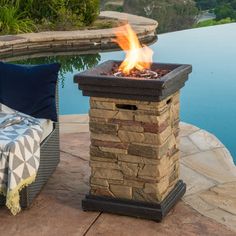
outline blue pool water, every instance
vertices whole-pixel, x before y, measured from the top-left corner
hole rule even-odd
[[[234,157],[236,162],[236,140],[235,136],[236,130],[236,23],[224,25],[181,31],[159,35],[159,40],[150,47],[154,50],[154,61],[158,62],[181,63],[192,64],[193,71],[181,94],[181,120],[196,125],[213,133],[224,143],[231,152]],[[60,86],[60,114],[82,114],[88,112],[89,106],[87,97],[83,97],[81,91],[78,90],[77,85],[73,83],[73,75],[89,67],[110,59],[124,59],[124,53],[120,51],[108,52],[90,55],[79,56],[59,58],[40,58],[41,62],[46,62],[55,60],[64,61],[66,65],[62,72],[63,76],[62,85],[64,86]]]

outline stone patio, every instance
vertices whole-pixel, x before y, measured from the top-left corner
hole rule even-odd
[[[41,236],[48,235],[53,236],[74,235],[78,236],[83,235],[122,235],[126,236],[133,235],[141,236],[150,235],[189,235],[207,235],[232,236],[236,235],[236,169],[229,153],[222,144],[212,135],[205,131],[191,125],[181,123],[181,177],[187,184],[187,191],[183,199],[171,211],[161,224],[151,221],[95,212],[83,212],[81,208],[81,200],[89,190],[88,184],[88,180],[90,173],[90,169],[88,165],[89,155],[89,144],[88,121],[87,115],[81,116],[74,115],[61,117],[61,161],[56,171],[34,203],[31,208],[23,211],[15,217],[11,215],[6,208],[0,208],[0,235],[14,236],[19,235],[27,236],[28,235]]]

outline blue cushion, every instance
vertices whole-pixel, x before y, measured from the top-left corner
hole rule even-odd
[[[56,63],[52,64],[34,65],[18,65],[0,62],[0,102],[14,109],[37,118],[49,119],[53,121],[57,121],[56,102],[55,96],[57,79],[58,79],[58,72],[60,68],[60,64]]]

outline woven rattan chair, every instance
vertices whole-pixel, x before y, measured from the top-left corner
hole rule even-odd
[[[26,187],[21,191],[20,198],[20,204],[22,208],[26,208],[30,206],[36,196],[38,195],[42,188],[45,184],[56,168],[60,160],[59,141],[59,123],[55,122],[54,125],[53,130],[50,134],[41,144],[41,148],[40,163],[38,171],[35,182],[34,182],[30,185]],[[0,195],[0,206],[5,205],[5,197],[2,195]],[[58,95],[57,97],[57,108],[58,106]]]

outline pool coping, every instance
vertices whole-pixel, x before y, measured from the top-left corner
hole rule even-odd
[[[212,219],[226,226],[233,231],[236,232],[236,199],[235,195],[236,191],[236,167],[234,164],[233,159],[230,153],[222,143],[212,134],[193,125],[182,122],[180,124],[180,148],[181,152],[180,169],[180,177],[187,185],[187,190],[182,200],[194,209],[203,215]],[[82,115],[63,115],[59,118],[61,134],[78,133],[84,133],[89,132],[89,118],[87,114]]]
[[[75,51],[73,50],[82,51],[117,49],[118,45],[113,40],[115,37],[114,31],[120,27],[115,28],[92,30],[59,31],[50,31],[35,33],[29,33],[14,35],[8,35],[0,36],[0,58],[8,58],[14,56],[18,56],[36,53],[58,52]],[[101,18],[112,19],[116,19],[125,23],[129,23],[137,34],[141,42],[148,44],[155,41],[157,37],[156,32],[158,25],[157,21],[143,17],[130,14],[110,11],[103,11],[99,14]]]

